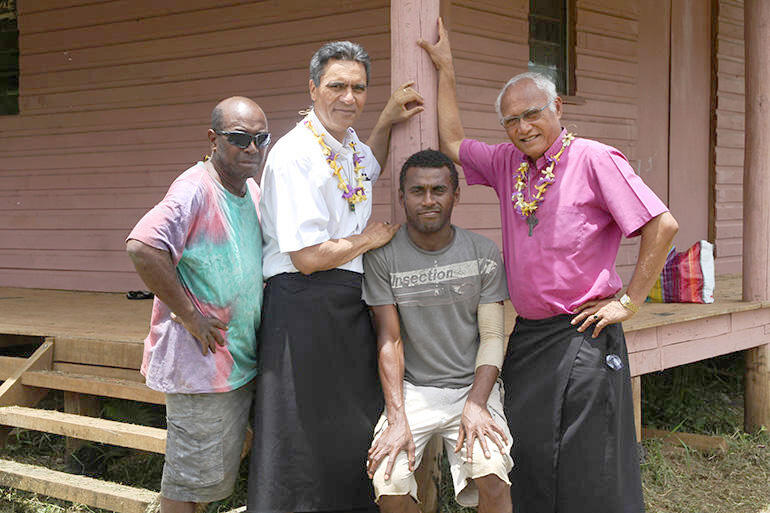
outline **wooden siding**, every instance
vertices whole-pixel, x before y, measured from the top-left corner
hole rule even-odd
[[[646,155],[640,155],[637,149],[639,138],[638,124],[639,114],[638,97],[640,14],[637,1],[598,0],[577,1],[576,36],[576,97],[565,98],[563,125],[580,136],[599,140],[616,147],[624,153],[638,172]],[[506,134],[499,126],[493,105],[500,88],[511,76],[527,70],[528,55],[528,0],[505,1],[499,0],[453,1],[447,17],[450,25],[457,77],[457,89],[466,135],[490,143],[507,142]],[[465,187],[460,205],[456,209],[455,221],[460,225],[482,233],[501,244],[500,221],[497,197],[491,189],[479,186]],[[638,240],[632,239],[623,242],[617,261],[617,268],[627,283],[636,260]],[[649,166],[641,175],[647,180],[654,166]],[[665,168],[654,167],[656,173],[665,173]],[[665,199],[665,190],[657,192]]]
[[[20,115],[0,118],[0,285],[45,288],[114,291],[143,288],[125,254],[123,240],[140,216],[161,198],[174,177],[208,152],[206,133],[211,108],[219,99],[236,94],[252,97],[264,107],[275,138],[286,132],[298,118],[297,111],[310,103],[307,90],[309,58],[323,41],[350,38],[363,44],[373,59],[372,80],[367,107],[356,128],[365,138],[388,97],[390,86],[389,3],[383,0],[335,1],[320,4],[309,0],[156,2],[149,0],[108,0],[84,3],[78,0],[42,0],[19,3],[20,53]],[[375,218],[390,219],[391,179],[386,176],[375,188]]]
[[[339,1],[321,5],[305,0],[248,2],[244,0],[153,3],[149,0],[40,0],[20,3],[21,115],[0,118],[0,285],[90,290],[122,290],[142,287],[123,251],[123,238],[143,212],[159,200],[174,177],[207,152],[205,132],[211,107],[217,100],[236,93],[251,96],[265,107],[274,136],[280,136],[298,119],[297,110],[309,103],[306,66],[310,55],[325,40],[347,38],[362,42],[374,59],[369,103],[356,129],[365,138],[390,91],[389,3],[383,0]],[[576,0],[576,97],[565,98],[564,124],[579,135],[599,140],[623,150],[634,168],[666,203],[668,199],[668,66],[672,0]],[[442,0],[443,14],[452,34],[463,122],[468,136],[493,143],[506,140],[492,107],[499,89],[510,76],[528,69],[528,0]],[[743,3],[739,0],[719,0],[715,32],[716,102],[713,223],[718,275],[741,271],[743,128]],[[478,231],[501,243],[499,204],[491,188],[466,187],[454,218],[458,225]],[[375,187],[374,219],[392,219],[394,198],[388,174]],[[617,260],[618,269],[627,283],[636,260],[639,239],[624,240]]]
[[[717,274],[738,273],[742,271],[743,189],[745,86],[745,66],[743,24],[743,0],[719,0],[716,36],[716,78],[717,82],[716,111],[714,198],[714,220],[716,252],[715,266]]]
[[[450,31],[457,79],[457,94],[466,136],[492,144],[507,141],[504,131],[499,126],[494,108],[494,103],[500,88],[511,76],[526,70],[529,53],[528,44],[528,0],[503,1],[499,0],[467,0],[451,2],[447,11],[442,13]],[[473,230],[490,238],[502,247],[501,223],[497,196],[490,187],[464,185],[460,202],[454,209],[453,220],[459,226]]]

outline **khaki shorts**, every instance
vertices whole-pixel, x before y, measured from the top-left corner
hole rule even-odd
[[[462,412],[471,387],[454,389],[416,386],[404,381],[404,402],[407,417],[415,445],[415,468],[420,464],[425,448],[434,434],[443,437],[453,479],[456,501],[464,507],[478,506],[478,490],[473,480],[482,477],[494,474],[510,486],[508,474],[514,466],[510,454],[512,439],[503,411],[502,402],[502,384],[496,383],[489,396],[487,407],[494,420],[506,435],[508,440],[503,453],[492,440],[486,439],[491,458],[486,458],[479,442],[474,443],[472,463],[467,462],[467,451],[465,444],[459,453],[454,452],[461,422]],[[381,462],[372,479],[377,503],[382,495],[410,495],[417,501],[417,485],[413,474],[408,467],[408,459],[405,451],[401,451],[397,456],[390,479],[385,480],[384,475],[388,462],[388,456]],[[374,431],[375,442],[387,426],[387,410],[379,420]]]
[[[167,499],[185,502],[207,503],[224,499],[231,495],[239,470],[241,456],[254,390],[254,381],[230,392],[201,394],[166,394],[167,430],[166,452],[161,485],[161,495]]]

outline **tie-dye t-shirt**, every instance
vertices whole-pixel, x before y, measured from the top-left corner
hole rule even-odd
[[[225,347],[217,346],[216,353],[203,356],[200,343],[179,323],[171,320],[169,308],[156,297],[153,305],[150,332],[145,341],[141,372],[145,376],[148,387],[166,393],[205,393],[230,391],[247,383],[257,375],[257,345],[256,334],[259,327],[262,301],[262,239],[258,216],[259,188],[251,178],[247,182],[248,190],[243,198],[231,194],[210,176],[204,164],[199,162],[175,179],[163,200],[142,218],[128,237],[170,253],[183,288],[203,315],[216,317],[228,325],[228,330],[223,332],[226,343]]]

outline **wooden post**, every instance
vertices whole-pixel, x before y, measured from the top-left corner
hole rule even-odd
[[[770,3],[765,0],[746,0],[744,5],[745,77],[746,102],[744,177],[743,184],[743,299],[750,301],[770,301],[770,248],[767,242],[770,235],[770,65],[770,47],[767,42],[770,38]],[[763,426],[770,427],[770,344],[746,351],[744,428],[750,433]]]
[[[409,156],[418,151],[429,148],[438,149],[438,127],[436,106],[437,90],[437,74],[435,68],[427,55],[416,43],[421,38],[433,43],[437,38],[437,20],[440,10],[440,0],[391,0],[391,90],[408,81],[415,81],[414,88],[424,97],[426,110],[408,122],[394,127],[391,137],[390,154],[388,166],[392,184],[392,205],[394,222],[402,222],[406,219],[403,210],[398,201],[399,175],[401,165]]]
[[[429,442],[424,451],[422,460],[419,466],[415,471],[415,477],[418,487],[419,508],[422,513],[437,513],[440,500],[438,490],[438,486],[441,480],[440,464],[443,453],[443,439],[438,436],[434,436]]]
[[[392,221],[405,222],[405,214],[398,200],[400,166],[412,153],[429,148],[438,149],[438,129],[436,105],[437,91],[437,73],[427,54],[416,44],[420,38],[434,43],[437,38],[437,21],[440,11],[440,0],[391,0],[391,90],[408,81],[415,81],[414,88],[424,97],[426,110],[408,122],[395,127],[392,132],[388,168],[392,183]],[[440,439],[434,438],[427,446],[420,466],[415,473],[418,485],[418,496],[421,500],[420,508],[423,513],[432,513],[438,511],[438,497],[437,484],[440,480],[439,465],[443,446]]]
[[[64,412],[83,416],[94,417],[99,417],[99,400],[96,396],[74,392],[64,391]],[[77,438],[65,437],[65,445],[66,457],[68,458],[87,442]]]

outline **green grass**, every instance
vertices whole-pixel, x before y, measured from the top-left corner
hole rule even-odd
[[[770,513],[770,435],[767,431],[751,434],[743,433],[743,360],[741,354],[734,354],[649,375],[643,377],[643,422],[645,426],[668,430],[724,436],[729,450],[724,454],[697,451],[685,446],[674,446],[651,440],[643,442],[647,457],[641,467],[647,513]],[[104,479],[153,490],[159,489],[162,466],[162,456],[96,444],[90,444],[76,453],[82,466]],[[64,438],[59,436],[26,431],[13,431],[6,447],[0,451],[0,457],[66,471],[73,464],[64,460]],[[107,513],[100,510],[0,487],[0,513]],[[162,408],[121,401],[104,401],[102,413],[105,417],[163,427]],[[461,507],[455,502],[447,463],[444,457],[440,487],[440,510],[444,513],[470,513],[476,509]],[[209,505],[206,513],[222,513],[246,503],[247,465],[244,461],[235,493],[228,500]],[[61,407],[61,397],[52,393],[46,400],[46,407]]]

